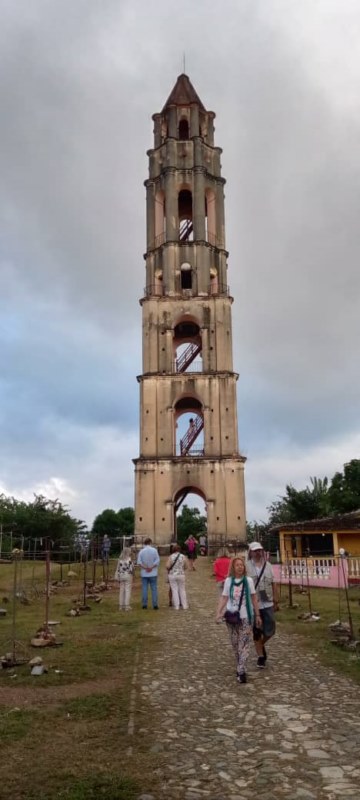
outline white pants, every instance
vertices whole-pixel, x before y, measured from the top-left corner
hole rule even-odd
[[[187,609],[188,607],[185,586],[185,575],[172,576],[170,573],[169,577],[169,581],[170,587],[172,591],[172,602],[174,609],[178,610],[181,604],[183,609]]]
[[[132,575],[127,575],[120,578],[119,584],[119,609],[128,609],[130,606],[130,602],[132,586]]]

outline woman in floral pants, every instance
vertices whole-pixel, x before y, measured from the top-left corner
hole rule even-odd
[[[239,683],[247,683],[246,666],[249,653],[250,642],[252,638],[252,629],[254,616],[257,625],[261,626],[261,621],[256,593],[253,580],[245,576],[246,569],[245,560],[242,556],[233,558],[230,565],[229,574],[225,581],[223,591],[219,603],[215,620],[220,623],[224,615],[237,664],[237,679]],[[235,625],[227,621],[227,612],[231,614],[239,613],[239,620]]]

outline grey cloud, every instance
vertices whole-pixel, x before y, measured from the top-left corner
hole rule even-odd
[[[141,313],[138,303],[144,282],[146,150],[152,145],[151,114],[160,109],[182,67],[182,52],[186,50],[186,67],[204,103],[216,111],[216,141],[223,149],[223,173],[227,179],[226,202],[230,286],[234,295],[234,363],[241,376],[238,387],[240,440],[249,457],[248,488],[252,506],[259,508],[261,495],[253,494],[258,476],[269,482],[268,471],[261,468],[270,450],[295,444],[306,456],[317,444],[358,430],[358,309],[359,125],[353,109],[339,106],[339,92],[333,97],[331,77],[311,59],[310,34],[317,37],[319,58],[346,39],[347,12],[330,1],[301,6],[295,0],[260,2],[231,0],[221,6],[189,2],[182,3],[102,0],[53,3],[14,1],[2,4],[0,29],[2,125],[0,155],[0,313],[2,400],[0,423],[3,445],[0,474],[15,485],[19,465],[24,486],[30,473],[42,480],[54,474],[82,487],[85,508],[91,493],[100,505],[116,505],[124,485],[127,498],[133,480],[131,458],[137,455],[138,374],[141,370]],[[357,53],[349,52],[344,77],[358,70]],[[109,429],[117,446],[118,464],[115,449],[106,458]],[[124,429],[130,432],[133,451],[124,436]],[[101,452],[97,470],[94,462],[98,446]]]

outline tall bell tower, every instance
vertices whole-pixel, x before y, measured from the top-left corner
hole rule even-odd
[[[176,511],[189,493],[199,494],[206,502],[209,544],[219,537],[245,539],[244,457],[239,453],[236,393],[237,374],[233,371],[231,306],[233,301],[228,288],[224,209],[224,179],[221,175],[221,148],[214,146],[214,113],[206,110],[187,75],[181,74],[161,112],[154,114],[154,147],[148,151],[150,177],[145,181],[147,215],[146,284],[142,300],[143,373],[138,378],[140,386],[140,456],[135,459],[135,538],[149,536],[159,545],[167,545],[176,537]]]

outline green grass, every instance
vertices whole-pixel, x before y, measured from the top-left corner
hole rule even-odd
[[[38,650],[30,647],[30,640],[45,620],[44,569],[44,565],[32,562],[22,565],[22,584],[30,601],[26,606],[16,600],[16,638],[25,649],[28,657],[40,654],[49,669],[48,674],[41,677],[41,686],[58,686],[105,678],[112,671],[125,675],[131,667],[139,638],[139,625],[143,623],[140,606],[130,615],[120,615],[117,606],[117,587],[103,593],[102,602],[98,604],[88,601],[91,611],[83,613],[80,617],[70,617],[66,614],[74,604],[73,600],[81,594],[78,580],[72,585],[60,589],[50,597],[49,620],[60,620],[61,624],[53,628],[60,646]],[[12,567],[0,564],[0,598],[7,593],[9,600],[6,606],[8,612],[6,617],[0,619],[0,639],[1,655],[7,650],[11,650],[12,621],[13,605],[10,590],[12,583]],[[39,679],[32,676],[27,668],[18,668],[16,684],[22,686],[40,684]],[[37,576],[36,581],[37,595],[32,594],[34,569]],[[0,686],[2,681],[9,682],[9,676],[0,672]],[[140,600],[139,590],[136,585],[134,591]],[[109,573],[113,575],[113,564]],[[55,565],[55,575],[59,568]],[[99,577],[103,574],[98,570]]]
[[[55,629],[62,646],[37,650],[29,648],[30,639],[44,620],[45,611],[44,582],[44,564],[23,564],[22,584],[31,602],[27,605],[16,602],[16,637],[28,650],[29,658],[40,654],[49,672],[41,676],[31,676],[28,664],[11,669],[0,670],[0,785],[4,796],[16,800],[93,800],[103,796],[110,800],[132,800],[142,793],[157,794],[157,754],[150,754],[148,741],[128,736],[130,690],[135,654],[139,649],[140,663],[143,650],[157,652],[161,646],[157,622],[168,615],[165,582],[159,579],[160,609],[156,614],[142,612],[140,606],[140,581],[136,579],[133,591],[133,611],[129,614],[119,613],[117,585],[104,594],[101,604],[90,604],[92,611],[75,618],[66,616],[74,598],[81,593],[81,582],[76,578],[71,586],[60,589],[50,600],[50,618],[62,621]],[[327,665],[360,681],[360,662],[358,658],[331,645],[328,625],[338,618],[338,593],[331,590],[313,590],[312,595],[313,608],[321,613],[320,623],[305,623],[297,619],[298,614],[308,607],[308,597],[294,593],[294,602],[301,604],[298,610],[286,609],[286,593],[283,589],[283,601],[278,623],[295,637],[300,646],[313,648]],[[12,603],[10,599],[7,618],[0,618],[0,656],[8,649],[12,626]],[[12,589],[13,566],[0,565],[0,599]],[[359,590],[351,590],[355,630],[360,626]],[[341,615],[345,619],[345,602],[341,596]],[[134,750],[133,756],[124,756],[131,744]],[[52,577],[58,577],[59,568],[55,565]],[[143,699],[141,712],[146,714],[148,710]]]
[[[30,732],[32,725],[38,716],[36,711],[25,711],[15,707],[15,708],[10,709],[2,707],[0,710],[0,742],[5,743],[14,742],[24,738]]]
[[[83,779],[76,779],[72,776],[62,778],[65,782],[69,781],[69,785],[50,794],[41,792],[35,794],[31,793],[28,797],[28,800],[99,800],[103,797],[107,800],[135,800],[139,793],[139,786],[131,780],[114,775],[99,775],[89,776]]]
[[[316,652],[323,664],[345,674],[360,684],[360,648],[355,651],[345,650],[331,643],[331,639],[335,638],[329,628],[330,624],[335,622],[340,618],[344,622],[348,621],[345,592],[332,589],[323,589],[311,588],[311,606],[313,611],[320,612],[320,621],[307,622],[297,618],[303,613],[309,611],[309,598],[307,594],[301,594],[293,590],[293,604],[298,604],[298,608],[288,608],[288,591],[287,586],[282,586],[281,609],[277,615],[277,619],[281,626],[288,632],[299,637],[299,641],[305,648],[309,648]],[[355,638],[360,639],[360,588],[356,587],[349,590],[350,606]]]
[[[61,704],[61,710],[58,712],[61,716],[65,715],[78,720],[102,720],[109,717],[116,707],[115,693],[111,695],[107,694],[93,694],[80,698],[76,698]]]
[[[133,592],[133,613],[121,614],[118,609],[118,584],[103,593],[100,605],[89,601],[90,611],[73,618],[66,615],[75,598],[83,596],[81,579],[73,579],[71,586],[60,588],[50,599],[49,620],[61,620],[54,630],[61,646],[38,649],[30,648],[30,640],[45,620],[45,568],[43,563],[31,562],[22,564],[21,585],[29,602],[24,604],[16,600],[16,639],[25,650],[29,658],[40,655],[48,670],[47,674],[33,677],[28,664],[0,671],[0,784],[4,795],[16,800],[56,800],[92,800],[103,796],[110,800],[131,800],[146,790],[156,792],[157,778],[153,774],[156,756],[137,749],[133,759],[123,755],[134,742],[128,735],[130,686],[137,649],[159,648],[155,615],[145,618],[140,606],[140,581],[136,579]],[[0,619],[0,655],[11,649],[13,603],[12,599],[13,565],[0,565],[0,606],[4,596],[8,596],[7,616]],[[59,566],[52,568],[52,579],[59,579]],[[99,567],[98,579],[102,579],[102,571]],[[115,571],[112,563],[109,574]]]

